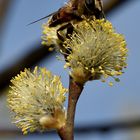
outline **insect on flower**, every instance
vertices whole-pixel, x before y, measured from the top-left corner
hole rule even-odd
[[[67,4],[66,4],[57,11],[40,19],[35,21],[29,24],[31,24],[35,23],[50,16],[52,16],[49,23],[49,27],[55,27],[55,26],[63,24],[57,31],[57,35],[59,39],[63,41],[64,40],[62,36],[60,35],[59,31],[66,29],[67,29],[67,35],[72,33],[73,31],[73,27],[71,23],[72,22],[77,22],[82,20],[83,19],[82,16],[88,17],[95,16],[96,19],[104,18],[103,6],[102,5],[102,0],[69,0]]]

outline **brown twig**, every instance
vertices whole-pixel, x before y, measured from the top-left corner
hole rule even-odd
[[[62,140],[74,140],[74,122],[76,107],[77,102],[80,96],[83,89],[83,85],[76,83],[70,76],[69,91],[68,107],[67,112],[67,118],[66,125],[58,131],[59,135]]]

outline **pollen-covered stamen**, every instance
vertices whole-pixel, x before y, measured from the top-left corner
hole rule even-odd
[[[29,69],[25,69],[25,71],[21,73],[11,80],[12,84],[9,95],[8,96],[8,103],[11,110],[13,121],[18,127],[22,129],[23,133],[26,134],[29,132],[38,131],[44,131],[50,129],[58,129],[64,125],[65,123],[66,116],[66,112],[64,107],[63,104],[65,100],[65,93],[68,91],[62,85],[61,80],[60,82],[60,77],[54,75],[49,71],[44,68],[42,68],[38,69],[37,66],[32,73]]]
[[[125,41],[123,35],[119,34],[116,33],[110,22],[103,19],[101,20],[89,20],[85,19],[85,20],[80,22],[76,24],[73,24],[74,28],[73,34],[68,38],[66,40],[63,44],[63,47],[71,49],[70,53],[67,58],[67,63],[65,64],[71,68],[71,72],[70,73],[72,77],[76,80],[77,80],[83,77],[83,80],[79,82],[85,82],[92,79],[105,78],[109,76],[113,77],[116,76],[120,75],[124,72],[122,71],[127,65],[126,60],[127,54],[127,50]],[[81,72],[81,75],[77,72]],[[114,80],[117,81],[119,80]]]

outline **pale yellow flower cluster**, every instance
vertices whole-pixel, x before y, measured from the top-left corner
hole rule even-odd
[[[42,41],[43,39],[42,44],[45,45],[50,46],[51,45],[58,44],[56,43],[60,41],[59,40],[57,36],[57,29],[59,28],[50,28],[47,23],[43,25],[43,32]]]
[[[126,59],[127,55],[127,51],[125,39],[124,39],[123,35],[116,33],[111,23],[110,22],[103,19],[99,20],[85,20],[77,24],[73,25],[75,30],[74,31],[72,35],[68,38],[66,40],[63,44],[63,47],[69,51],[68,57],[66,59],[67,63],[66,63],[65,67],[70,67],[71,71],[70,74],[75,80],[76,81],[80,83],[84,83],[89,80],[101,79],[104,82],[109,76],[113,77],[116,81],[119,81],[119,79],[114,77],[120,75],[124,72],[121,70],[127,66]],[[112,85],[112,83],[109,84]]]
[[[123,73],[123,69],[127,66],[126,60],[127,56],[127,52],[126,43],[123,35],[116,33],[111,23],[108,21],[104,19],[96,19],[94,18],[91,20],[85,18],[82,22],[75,23],[71,25],[75,28],[74,29],[73,33],[67,37],[63,34],[66,34],[66,30],[60,32],[65,39],[65,41],[60,44],[57,42],[61,41],[57,38],[56,32],[58,28],[59,27],[52,27],[44,26],[44,32],[43,30],[44,35],[43,42],[47,43],[46,44],[50,42],[53,43],[55,42],[56,45],[62,45],[58,47],[58,48],[61,53],[65,55],[66,61],[64,68],[68,67],[72,70],[70,70],[70,74],[76,82],[82,83],[82,84],[89,80],[92,80],[101,79],[101,81],[105,82],[108,77],[111,76],[115,81],[119,81],[119,79],[115,77],[118,76],[122,74]],[[109,85],[113,85],[112,81],[111,83],[110,81]],[[51,30],[51,32],[48,31]]]
[[[42,39],[42,45],[47,45],[49,47],[52,45],[59,45],[61,43],[61,39],[60,41],[57,35],[57,31],[62,25],[63,27],[63,24],[59,25],[58,25],[55,27],[49,27],[50,20],[48,20],[48,22],[44,24],[43,23],[42,29],[43,27],[43,31],[42,34],[43,32]],[[61,34],[65,35],[66,33],[65,32],[61,32]],[[59,49],[57,47],[54,49]]]
[[[66,115],[65,107],[64,109],[63,104],[65,100],[65,93],[68,91],[62,85],[61,80],[60,82],[60,77],[52,75],[52,73],[44,68],[39,68],[38,70],[37,66],[32,73],[29,69],[26,69],[14,78],[11,80],[12,84],[10,88],[10,92],[8,95],[8,104],[12,112],[13,121],[18,127],[22,129],[23,133],[26,134],[29,132],[38,131],[44,131],[50,129],[58,129],[62,127],[65,123]]]

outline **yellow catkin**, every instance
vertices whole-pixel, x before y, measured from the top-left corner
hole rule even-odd
[[[39,131],[44,131],[50,129],[57,129],[62,126],[64,125],[66,117],[66,112],[64,107],[63,104],[65,100],[65,93],[68,91],[63,86],[60,80],[60,77],[54,75],[49,71],[45,68],[41,68],[35,67],[34,71],[32,72],[31,73],[30,69],[26,69],[11,80],[12,83],[10,87],[10,91],[8,95],[8,105],[12,112],[13,123],[15,123],[18,127],[22,129],[23,134],[27,134],[28,132]],[[43,117],[48,118],[50,118],[49,119],[40,123],[40,121]],[[54,123],[51,122],[53,119]]]

